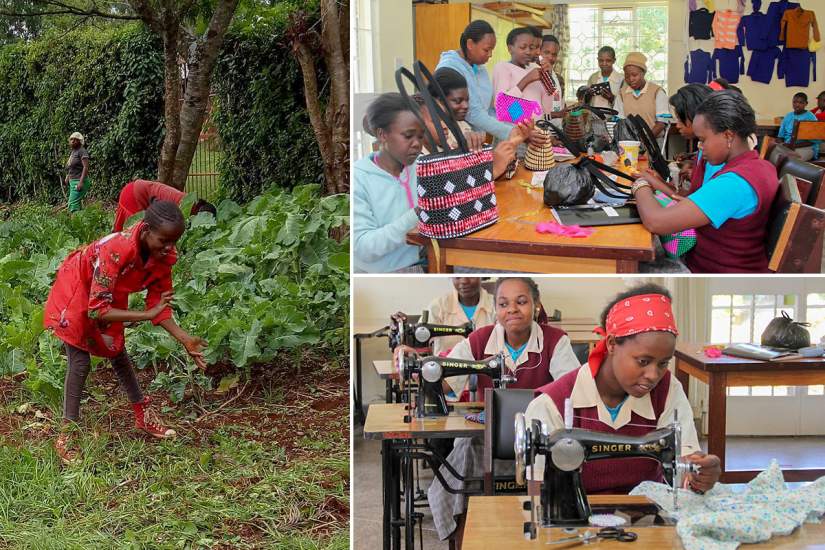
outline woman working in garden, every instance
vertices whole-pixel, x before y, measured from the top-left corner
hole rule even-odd
[[[199,368],[206,369],[201,350],[207,345],[203,339],[190,335],[175,323],[169,305],[173,299],[171,271],[177,259],[175,244],[184,232],[185,226],[183,215],[174,203],[167,201],[155,201],[147,209],[143,220],[125,231],[111,234],[71,253],[59,268],[45,307],[44,323],[65,345],[68,363],[64,387],[64,427],[78,420],[81,396],[90,367],[90,355],[109,358],[120,383],[132,404],[136,428],[158,438],[174,437],[175,432],[165,427],[150,406],[150,400],[142,394],[132,363],[125,350],[124,323],[148,321],[161,326],[184,346]],[[62,460],[68,462],[76,458],[76,452],[71,450],[68,432],[63,432],[54,445]],[[129,294],[148,290],[145,311],[128,310]]]
[[[117,232],[122,230],[125,224],[130,217],[147,209],[152,202],[159,200],[171,201],[179,206],[187,193],[160,182],[138,179],[126,184],[120,192],[113,231]],[[201,212],[208,212],[215,216],[216,212],[215,206],[200,198],[191,208],[190,215],[195,215]]]
[[[69,141],[71,152],[66,164],[67,174],[65,178],[65,183],[69,189],[68,210],[72,213],[76,212],[82,209],[82,201],[89,189],[91,182],[88,176],[89,172],[89,156],[88,152],[85,148],[85,141],[83,135],[78,132],[71,133]]]

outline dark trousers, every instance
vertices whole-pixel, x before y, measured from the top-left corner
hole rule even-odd
[[[64,419],[75,421],[79,419],[79,407],[86,379],[90,370],[91,360],[90,353],[65,343],[68,365],[64,385],[64,400],[63,415]],[[125,350],[111,360],[115,372],[121,386],[126,392],[131,403],[137,403],[143,401],[143,396],[132,363]]]

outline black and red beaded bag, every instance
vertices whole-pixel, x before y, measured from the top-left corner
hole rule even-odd
[[[495,223],[499,217],[496,201],[492,161],[492,146],[486,145],[479,151],[471,151],[464,136],[455,120],[444,93],[424,64],[417,60],[414,66],[414,74],[404,68],[396,70],[396,82],[400,92],[407,100],[414,113],[422,123],[431,153],[419,157],[417,161],[417,188],[419,212],[418,230],[421,235],[437,239],[445,239],[461,237]],[[437,139],[430,133],[418,109],[418,104],[409,97],[404,85],[404,78],[411,81],[423,99],[437,135]],[[458,148],[451,148],[441,123],[446,127],[456,140]]]

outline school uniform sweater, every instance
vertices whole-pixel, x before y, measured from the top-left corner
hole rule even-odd
[[[685,67],[684,81],[687,83],[695,83],[706,84],[716,78],[715,69],[715,63],[712,58],[711,54],[700,49],[689,52],[689,59],[686,60]]]
[[[781,55],[781,50],[777,47],[770,47],[764,50],[757,50],[752,52],[746,75],[750,76],[753,81],[767,84],[771,82],[779,59]]]
[[[741,219],[729,219],[717,229],[709,224],[696,229],[697,235],[697,245],[687,255],[685,259],[690,271],[696,273],[768,273],[768,261],[765,243],[770,210],[779,186],[775,167],[767,161],[759,159],[757,151],[748,151],[729,161],[712,179],[731,171],[746,180],[756,193],[758,202],[755,212]],[[707,161],[703,158],[697,165],[694,174],[697,178],[693,185],[692,192],[702,187]]]
[[[690,12],[689,21],[689,36],[696,39],[710,39],[712,35],[712,25],[715,13],[705,8],[703,8]]]
[[[821,39],[819,29],[814,12],[798,8],[794,8],[785,11],[780,23],[780,40],[784,41],[787,48],[808,49],[810,35],[812,29],[814,40],[818,41]]]
[[[732,84],[738,83],[740,74],[744,74],[744,57],[741,46],[737,46],[732,49],[715,49],[712,57],[714,72]],[[718,63],[718,72],[716,69]]]
[[[784,78],[786,83],[786,87],[809,87],[812,73],[813,82],[817,80],[816,71],[816,53],[808,51],[807,49],[797,49],[785,47],[779,57],[779,61],[777,71],[778,78]]]
[[[534,419],[541,420],[551,432],[564,427],[563,416],[565,398],[571,398],[574,415],[573,427],[628,436],[640,436],[673,423],[674,411],[678,410],[679,423],[682,427],[682,447],[679,455],[684,456],[700,450],[689,403],[679,382],[667,370],[657,385],[647,394],[639,398],[628,396],[621,406],[616,421],[612,420],[598,392],[595,382],[596,375],[590,365],[585,364],[580,368],[537,390],[536,397],[528,406],[524,413],[529,424]],[[582,470],[582,479],[586,492],[590,494],[604,493],[625,494],[644,480],[663,482],[662,466],[656,461],[643,458],[626,458],[622,459],[606,459],[584,463]],[[534,476],[543,476],[544,456],[538,456]]]
[[[715,48],[720,49],[734,49],[737,45],[737,30],[741,17],[737,12],[730,10],[716,11],[713,21],[713,32],[715,40]]]
[[[770,21],[767,14],[756,11],[741,18],[737,31],[738,39],[740,45],[745,45],[750,51],[763,50],[769,48]]]

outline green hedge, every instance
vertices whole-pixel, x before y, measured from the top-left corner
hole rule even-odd
[[[155,178],[163,134],[163,58],[161,42],[141,25],[125,25],[111,28],[78,30],[64,35],[48,35],[30,42],[0,47],[0,201],[13,202],[28,197],[55,203],[63,201],[62,180],[68,153],[68,136],[75,130],[84,134],[91,157],[92,197],[104,199],[115,199],[122,185],[133,178]],[[319,151],[305,107],[301,72],[282,36],[289,4],[274,10],[266,25],[251,30],[241,24],[226,38],[213,80],[213,90],[216,94],[214,117],[225,153],[219,165],[223,195],[238,201],[247,201],[274,185],[289,189],[299,184],[320,182],[323,170]]]
[[[283,188],[291,188],[301,183],[321,181],[323,169],[320,153],[306,109],[301,71],[279,31],[269,33],[249,33],[227,37],[217,66],[213,89],[217,96],[214,115],[223,146],[224,155],[220,163],[221,187],[228,196],[237,201],[249,200],[274,183]]]
[[[163,134],[162,122],[163,100],[163,62],[161,45],[154,35],[135,25],[103,29],[91,28],[57,36],[47,36],[32,42],[0,47],[0,142],[0,200],[9,202],[31,197],[52,202],[63,201],[62,182],[65,162],[69,154],[68,137],[74,130],[84,134],[91,157],[92,194],[99,198],[114,199],[123,183],[137,177],[149,177],[156,173],[157,158]]]

